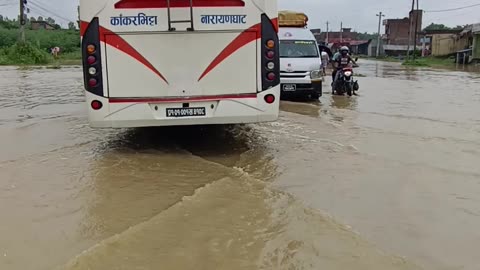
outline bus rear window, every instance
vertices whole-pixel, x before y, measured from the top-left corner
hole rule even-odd
[[[153,8],[167,8],[167,0],[121,0],[115,4],[115,8],[122,9],[130,9]],[[240,0],[193,0],[193,6],[196,7],[244,7],[245,5],[244,1]],[[170,0],[170,6],[174,8],[179,7],[190,7],[190,0]]]

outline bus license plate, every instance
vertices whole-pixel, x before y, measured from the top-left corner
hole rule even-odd
[[[166,116],[169,117],[189,117],[202,116],[206,116],[206,111],[205,107],[189,108],[191,107],[187,108],[167,108],[166,111]]]
[[[294,84],[284,84],[283,86],[283,90],[286,91],[295,91],[296,89],[296,85]]]

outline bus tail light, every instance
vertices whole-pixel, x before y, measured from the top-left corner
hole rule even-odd
[[[98,101],[99,100],[95,100],[91,102],[91,106],[93,110],[100,110],[103,106],[102,102]]]
[[[82,57],[84,76],[84,86],[87,91],[98,96],[104,96],[102,74],[100,42],[99,21],[96,16],[88,25],[82,38]]]
[[[89,78],[88,85],[88,86],[92,88],[96,86],[97,84],[97,80],[95,78],[91,78],[90,80]]]
[[[279,47],[279,40],[276,28],[273,23],[270,19],[266,14],[262,14],[261,38],[262,46],[261,48],[262,52],[262,90],[267,90],[280,84],[280,73],[279,66],[280,68]]]
[[[87,53],[90,54],[90,55],[95,53],[96,49],[95,45],[91,44],[90,43],[87,47]]]
[[[92,65],[96,62],[96,58],[93,56],[89,56],[87,59],[87,61],[88,65]]]
[[[269,94],[265,96],[265,101],[266,103],[271,104],[275,102],[275,96],[271,94]]]
[[[270,81],[274,81],[276,79],[276,75],[272,72],[270,72],[269,74],[268,72],[267,79]]]
[[[273,59],[275,55],[275,52],[271,50],[269,50],[268,52],[267,50],[266,56],[269,60]]]
[[[270,49],[274,49],[275,47],[275,41],[274,41],[270,39],[270,41],[269,39],[266,43],[267,48]]]

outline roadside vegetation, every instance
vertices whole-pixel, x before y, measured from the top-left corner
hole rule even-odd
[[[455,66],[455,60],[454,58],[446,57],[424,57],[422,58],[417,58],[414,60],[407,60],[403,62],[403,65],[407,66],[428,67],[451,67]]]
[[[416,56],[416,60],[410,59],[406,59],[406,56],[400,57],[383,56],[379,57],[361,57],[367,59],[388,62],[393,62],[400,63],[405,66],[418,67],[446,67],[444,68],[453,67],[456,65],[454,57],[436,57],[430,56],[426,57]]]
[[[27,23],[25,33],[26,39],[26,43],[18,43],[19,35],[18,22],[5,19],[0,20],[0,65],[72,65],[81,64],[80,41],[79,31],[73,27],[70,29],[62,29],[48,30],[30,30],[30,27]],[[58,46],[61,50],[59,56],[55,59],[50,53],[50,48]]]

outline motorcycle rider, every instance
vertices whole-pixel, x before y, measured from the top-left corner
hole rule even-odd
[[[333,63],[334,67],[333,76],[334,79],[332,85],[332,94],[334,94],[336,83],[339,78],[342,72],[338,72],[344,70],[342,69],[348,67],[352,64],[356,64],[349,54],[349,48],[346,46],[344,46],[340,48],[340,53],[337,57],[333,59]]]

